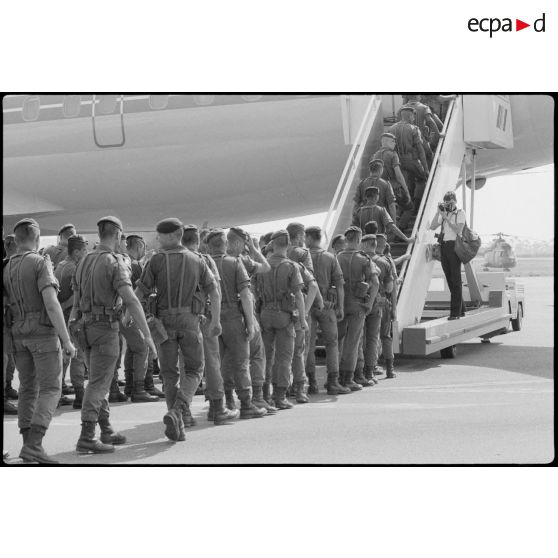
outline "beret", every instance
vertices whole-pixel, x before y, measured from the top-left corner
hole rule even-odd
[[[351,226],[349,226],[345,231],[345,235],[350,232],[357,232],[361,234],[362,234],[362,230],[358,227],[353,225]]]
[[[376,186],[370,186],[365,189],[365,194],[370,193],[379,193],[379,188]]]
[[[270,242],[272,234],[274,233],[270,232],[267,232],[269,233],[266,233],[260,237],[260,241],[263,243],[267,243],[266,244]]]
[[[34,226],[35,227],[40,228],[38,222],[31,218],[24,218],[16,223],[14,226],[13,231],[15,232],[18,227],[26,225]]]
[[[68,252],[72,253],[71,252],[76,249],[79,249],[88,244],[88,242],[83,236],[79,235],[73,235],[68,238]]]
[[[247,240],[249,235],[248,234],[248,233],[241,228],[239,227],[230,227],[229,232],[234,234],[243,240]]]
[[[69,223],[64,225],[59,229],[58,234],[58,235],[62,234],[65,230],[72,228],[76,228],[73,224]]]
[[[217,228],[215,229],[210,230],[206,237],[206,242],[209,243],[214,237],[218,236],[222,236],[226,235],[224,230],[220,228]]]
[[[167,234],[172,233],[178,230],[183,228],[183,223],[179,219],[175,218],[168,218],[158,222],[156,226],[156,230],[158,233]]]
[[[126,239],[129,240],[136,238],[142,240],[142,241],[144,240],[142,236],[140,235],[134,234],[130,234],[128,235],[127,235]]]
[[[411,111],[415,113],[416,113],[416,109],[414,107],[407,105],[403,105],[400,110],[403,111],[408,110],[406,111]]]
[[[184,225],[184,231],[198,231],[198,229],[197,225],[191,224],[187,224],[189,225]]]
[[[322,231],[321,227],[317,226],[310,226],[305,229],[306,234],[307,233],[321,233]]]
[[[373,240],[376,241],[377,237],[377,235],[375,234],[367,234],[361,238],[362,242]]]
[[[288,238],[289,234],[288,231],[284,229],[281,229],[276,231],[271,234],[270,240],[274,240],[281,237],[282,236],[287,236]]]
[[[396,138],[394,134],[388,132],[384,132],[381,136],[381,138],[386,137],[390,138],[395,140]]]
[[[332,240],[332,245],[336,243],[341,240],[345,240],[345,238],[343,234],[338,234],[334,236]]]
[[[291,234],[304,233],[305,228],[303,224],[298,222],[292,222],[287,225],[286,229],[290,235]]]
[[[381,159],[378,158],[370,160],[369,165],[376,164],[382,164],[380,165],[384,166],[384,161]]]
[[[108,222],[111,223],[117,227],[122,231],[123,230],[123,226],[121,221],[117,217],[111,216],[106,216],[102,218],[97,222],[97,226],[104,222]]]
[[[377,233],[376,236],[377,239],[387,239],[386,235],[382,233]]]

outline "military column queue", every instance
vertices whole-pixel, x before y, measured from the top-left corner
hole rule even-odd
[[[127,440],[110,424],[110,402],[154,402],[164,399],[167,407],[162,420],[165,436],[173,442],[185,441],[185,429],[197,423],[190,410],[194,396],[202,391],[209,404],[207,419],[216,425],[269,416],[310,401],[322,388],[317,381],[315,352],[318,337],[326,350],[326,380],[323,388],[332,396],[348,394],[376,385],[379,377],[396,378],[392,340],[392,322],[397,316],[397,268],[408,256],[392,259],[388,241],[414,242],[407,225],[419,206],[442,121],[416,96],[409,95],[401,110],[401,120],[382,135],[382,146],[369,163],[370,175],[359,183],[354,199],[353,224],[332,240],[329,252],[321,228],[294,223],[256,239],[239,227],[201,229],[172,217],[156,223],[158,248],[147,253],[145,240],[137,234],[124,235],[124,224],[115,216],[104,216],[97,223],[99,242],[91,248],[72,223],[60,227],[58,244],[39,252],[40,226],[32,217],[20,220],[4,240],[3,283],[4,311],[4,414],[16,414],[23,443],[20,456],[26,462],[55,463],[41,445],[57,406],[70,404],[81,413],[81,433],[75,445],[79,453],[107,453]],[[11,386],[14,370],[19,373],[19,392]],[[159,373],[163,391],[156,388],[153,377]],[[117,376],[124,355],[124,382]],[[443,108],[445,98],[429,99]],[[63,380],[69,367],[71,387]],[[8,400],[18,399],[17,410]],[[378,365],[382,356],[385,370]]]

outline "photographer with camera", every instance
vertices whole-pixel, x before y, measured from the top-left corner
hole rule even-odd
[[[438,210],[431,224],[431,230],[435,230],[441,226],[441,233],[439,236],[439,240],[441,247],[441,263],[451,294],[451,304],[449,320],[455,320],[465,315],[465,308],[462,296],[461,262],[455,251],[455,244],[457,236],[461,234],[466,221],[465,211],[457,208],[455,192],[449,191],[444,195],[443,202],[438,204]]]

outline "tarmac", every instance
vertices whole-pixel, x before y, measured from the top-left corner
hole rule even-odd
[[[311,396],[311,402],[260,419],[238,420],[229,425],[215,426],[206,420],[207,406],[202,395],[195,398],[191,409],[198,425],[186,430],[186,442],[172,443],[164,437],[162,418],[167,409],[164,402],[135,404],[130,402],[111,405],[111,422],[129,441],[113,453],[104,455],[78,455],[74,448],[80,431],[80,413],[70,407],[59,408],[44,441],[45,450],[63,464],[91,465],[96,464],[411,464],[531,464],[551,462],[554,458],[554,385],[553,366],[554,344],[554,277],[524,277],[519,280],[525,285],[526,305],[522,331],[493,338],[490,344],[482,344],[478,338],[458,346],[456,359],[442,361],[437,353],[426,358],[400,359],[396,361],[397,379],[380,379],[379,385],[348,395],[328,396],[323,389],[325,367],[318,367],[320,394]],[[15,457],[20,453],[21,441],[17,428],[17,417],[4,416],[4,447]],[[13,456],[6,463],[19,464],[20,460]]]

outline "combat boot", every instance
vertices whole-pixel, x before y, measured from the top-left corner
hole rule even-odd
[[[289,402],[286,398],[286,388],[274,387],[274,391],[273,395],[275,406],[278,410],[284,410],[293,408],[293,404]]]
[[[224,406],[223,401],[223,397],[215,400],[210,400],[209,405],[209,409],[207,417],[209,421],[213,421],[215,425],[222,425],[227,423],[239,417],[239,411],[236,409],[232,411]]]
[[[149,363],[144,382],[144,387],[145,391],[151,395],[155,396],[159,398],[164,398],[165,396],[162,391],[155,387],[153,379],[153,361]]]
[[[62,406],[71,405],[73,404],[73,401],[71,399],[64,395],[62,395],[59,400],[57,406],[57,408]]]
[[[315,371],[313,372],[309,372],[305,373],[307,374],[309,384],[308,389],[308,394],[315,394],[319,393],[319,390],[318,385],[316,379]]]
[[[263,398],[268,404],[272,405],[273,401],[273,399],[271,393],[271,385],[269,382],[265,382],[263,386],[262,387]]]
[[[126,443],[126,437],[114,430],[114,429],[110,423],[108,416],[103,418],[99,418],[98,423],[101,430],[101,434],[100,439],[102,443],[116,445],[121,445]]]
[[[12,404],[6,397],[4,400],[4,407],[3,414],[6,415],[16,415],[18,414],[17,407]]]
[[[77,442],[76,449],[78,453],[110,453],[115,451],[114,445],[103,443],[95,438],[95,429],[96,423],[92,421],[84,421],[82,424],[82,428],[80,437]]]
[[[23,441],[23,445],[25,445],[27,442],[30,430],[30,427],[20,428],[20,433],[22,436]]]
[[[274,414],[277,412],[277,408],[270,404],[268,402],[264,397],[263,388],[262,386],[253,386],[253,391],[252,402],[256,407],[265,409],[267,412],[267,414]]]
[[[62,395],[71,395],[75,393],[73,386],[70,386],[65,383],[63,383],[62,386]]]
[[[364,377],[375,385],[378,384],[378,380],[374,377],[373,367],[367,366],[365,364],[364,371]]]
[[[147,393],[144,387],[144,380],[133,381],[133,388],[131,396],[131,402],[154,402],[160,400],[157,396]]]
[[[132,395],[134,388],[133,370],[124,370],[125,380],[124,394],[128,397]]]
[[[113,377],[110,388],[109,395],[109,402],[112,403],[123,402],[127,401],[127,396],[120,391],[117,380]]]
[[[376,364],[373,368],[373,372],[374,376],[379,376],[383,375],[384,371],[383,372],[382,368],[377,365]]]
[[[303,382],[297,382],[295,385],[295,392],[296,402],[301,404],[306,403],[310,401],[308,397],[305,392],[305,383]]]
[[[194,427],[197,423],[193,416],[192,416],[190,408],[188,404],[184,402],[183,401],[182,410],[182,414],[183,424],[185,428]]]
[[[47,429],[45,427],[37,425],[31,425],[31,426],[27,434],[27,438],[21,451],[19,457],[26,462],[36,462],[44,464],[59,464],[56,460],[47,455],[42,445],[42,441]]]
[[[239,398],[241,403],[240,414],[240,419],[244,419],[261,418],[267,414],[266,408],[259,408],[253,404],[252,400],[252,396],[249,390],[245,390],[249,392],[247,394],[243,392],[239,394]]]
[[[18,394],[17,390],[14,389],[11,384],[11,381],[6,381],[4,394],[7,399],[16,400],[18,400]]]
[[[214,422],[217,427],[223,424],[226,424],[232,420],[238,418],[239,412],[237,408],[233,411],[226,408],[223,404],[223,398],[208,401],[209,403],[209,410],[207,413],[207,420]]]
[[[75,390],[75,395],[72,407],[75,409],[80,409],[82,408],[84,392],[84,388],[82,387],[76,387]]]
[[[394,369],[394,360],[392,359],[386,359],[385,364],[386,362],[386,379],[392,379],[396,377],[396,375]]]
[[[231,410],[236,410],[236,406],[234,398],[233,390],[231,389],[226,388],[225,391],[225,399],[226,407]]]
[[[333,395],[348,394],[352,391],[347,387],[345,387],[339,383],[339,373],[328,374],[327,381],[325,386],[328,395]]]
[[[354,382],[362,386],[363,387],[368,387],[374,385],[374,382],[365,378],[365,377],[362,370],[356,370],[354,374]]]
[[[164,416],[163,421],[165,425],[165,434],[171,441],[185,441],[185,436],[182,414],[182,410],[183,402],[178,400],[177,400],[173,406]]]
[[[352,391],[358,391],[363,389],[361,385],[353,381],[353,372],[351,371],[347,371],[343,373],[344,381],[344,386],[348,388]]]

